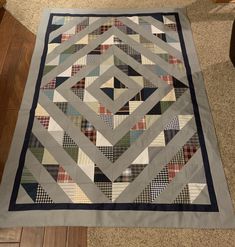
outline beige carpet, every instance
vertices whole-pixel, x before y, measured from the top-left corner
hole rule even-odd
[[[214,4],[209,0],[145,0],[143,1],[133,0],[45,0],[8,0],[7,9],[20,21],[35,34],[38,25],[40,16],[42,9],[46,7],[69,8],[146,8],[169,7],[187,7],[187,12],[191,22],[196,46],[199,58],[204,75],[208,95],[220,148],[225,171],[234,206],[235,204],[235,137],[235,70],[228,58],[232,21],[235,16],[235,4],[222,5],[224,4]],[[217,246],[230,247],[235,246],[235,231],[229,230],[209,230],[155,229],[134,228],[130,229],[124,228],[89,228],[88,233],[88,241],[89,247],[110,247],[117,246],[134,247],[181,246]]]

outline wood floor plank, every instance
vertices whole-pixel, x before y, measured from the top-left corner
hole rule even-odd
[[[7,55],[8,51],[14,32],[15,28],[16,20],[10,13],[6,11],[1,22],[0,29],[0,33],[4,33],[4,38],[1,38],[0,41],[0,73],[1,75],[2,71],[5,59]]]
[[[30,42],[24,42],[21,47],[21,51],[19,59],[14,75],[13,79],[14,83],[11,88],[10,92],[11,96],[9,99],[7,108],[10,109],[19,109],[21,102],[25,86],[27,80],[30,63],[34,47],[34,39],[32,36],[32,41]]]
[[[32,227],[30,228],[23,228],[21,240],[20,247],[42,247],[43,245],[44,232],[44,228],[42,227]]]
[[[20,242],[21,236],[22,228],[9,228],[3,229],[4,228],[0,229],[0,243],[5,243],[16,242]]]
[[[87,228],[85,227],[70,227],[68,228],[67,241],[67,246],[65,247],[87,247]]]
[[[18,114],[18,110],[10,110],[2,109],[0,108],[1,113],[3,114],[3,118],[0,125],[1,130],[0,135],[0,147],[1,145],[0,152],[0,182],[1,180],[1,179],[3,171],[10,147],[14,131],[17,118]]]
[[[44,240],[43,247],[66,247],[67,233],[67,227],[46,227],[45,229]]]
[[[19,243],[2,243],[4,244],[0,243],[0,247],[19,247],[20,246]]]

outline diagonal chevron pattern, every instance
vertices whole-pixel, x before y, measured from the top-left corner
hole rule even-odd
[[[168,185],[175,181],[185,166],[190,166],[191,159],[200,151],[200,147],[183,56],[175,19],[173,15],[161,15],[160,19],[149,16],[107,17],[53,17],[50,29],[46,60],[43,71],[38,101],[35,111],[33,125],[29,140],[25,165],[22,172],[21,183],[22,187],[35,204],[56,203],[63,203],[59,197],[51,196],[55,185],[60,190],[61,196],[71,203],[89,204],[96,203],[126,203],[141,204],[156,203],[162,192],[167,193]],[[171,196],[170,200],[173,204],[193,204],[203,188],[205,197],[209,196],[204,172],[199,180],[182,184],[178,193]],[[32,162],[32,157],[40,168],[50,177],[50,181],[36,173],[27,161]],[[173,151],[171,145],[175,140],[176,144]]]

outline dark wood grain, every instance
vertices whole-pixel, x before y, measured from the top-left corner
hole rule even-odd
[[[0,41],[0,75],[2,72],[4,61],[8,53],[8,50],[10,46],[12,38],[15,28],[16,21],[15,18],[6,11],[1,22],[0,31],[1,34],[4,34],[4,38],[1,38]]]

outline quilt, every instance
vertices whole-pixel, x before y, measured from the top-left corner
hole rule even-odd
[[[189,22],[184,11],[179,9],[139,10],[107,10],[49,9],[44,12],[37,36],[37,41],[21,106],[10,152],[4,173],[0,194],[0,226],[56,226],[60,225],[85,226],[172,227],[231,228],[235,226],[234,213],[219,154],[213,124],[201,71],[198,63]]]

